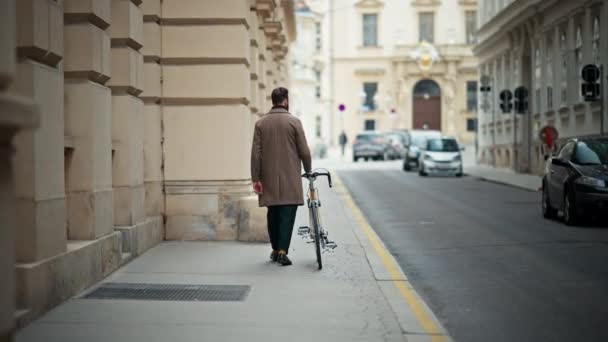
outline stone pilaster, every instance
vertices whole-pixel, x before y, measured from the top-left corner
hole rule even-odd
[[[251,67],[250,5],[244,0],[224,0],[188,1],[185,7],[183,1],[165,0],[162,4],[162,96],[164,124],[165,177],[166,187],[166,238],[172,240],[188,239],[233,240],[237,238],[237,228],[240,198],[250,193],[249,157],[252,132],[251,127]]]
[[[164,210],[164,202],[162,186],[162,108],[160,102],[162,69],[160,64],[161,52],[161,28],[160,24],[161,12],[161,0],[147,0],[141,5],[144,16],[144,44],[142,51],[144,58],[144,75],[143,82],[144,90],[140,97],[144,100],[144,179],[147,216],[160,216]]]
[[[66,150],[66,183],[68,218],[68,240],[93,240],[113,232],[112,168],[111,164],[112,152],[111,121],[112,117],[111,92],[105,85],[110,78],[111,54],[109,29],[111,18],[111,7],[110,0],[65,0],[64,31],[65,55],[64,61],[65,89],[65,134],[67,143]]]
[[[34,101],[41,108],[39,129],[35,131],[27,131],[18,133],[14,141],[16,151],[14,159],[15,188],[17,199],[15,210],[17,215],[16,250],[17,262],[33,262],[60,254],[66,250],[66,205],[64,187],[64,134],[63,73],[61,61],[63,54],[63,1],[41,0],[16,1],[17,35],[17,49],[19,60],[16,70],[16,77],[11,91]]]
[[[15,198],[12,159],[14,152],[12,141],[14,135],[21,129],[32,128],[37,124],[37,116],[32,102],[5,93],[7,87],[14,79],[16,70],[15,63],[15,43],[16,21],[15,0],[8,0],[0,3],[0,30],[4,35],[0,42],[0,228],[0,273],[4,276],[0,286],[0,342],[12,342],[15,328],[16,290],[14,266],[15,260],[15,237],[17,228],[15,213]]]
[[[140,52],[143,44],[143,13],[139,6],[142,1],[118,0],[111,0],[111,15],[112,19],[111,36],[112,47],[111,52],[111,62],[112,67],[109,85],[112,91],[112,138],[113,142],[112,163],[112,175],[114,194],[114,226],[133,226],[143,221],[145,217],[145,193],[143,181],[143,150],[144,132],[143,119],[144,103],[139,96],[143,90],[143,56]]]

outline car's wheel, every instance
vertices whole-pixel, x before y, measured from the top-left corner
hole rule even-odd
[[[557,210],[551,206],[549,198],[548,189],[547,185],[544,181],[543,185],[542,196],[542,213],[544,218],[551,219],[555,218],[557,215]]]
[[[404,160],[403,166],[403,170],[407,172],[407,171],[411,171],[411,167],[409,161],[410,160],[406,157]]]
[[[576,224],[578,220],[574,195],[572,191],[566,189],[564,192],[563,210],[564,216],[564,221],[567,225],[572,226]]]
[[[420,166],[419,171],[419,175],[424,177],[428,175],[427,173],[422,166]]]
[[[353,162],[357,163],[355,162],[357,162],[359,158],[355,156],[353,156]]]

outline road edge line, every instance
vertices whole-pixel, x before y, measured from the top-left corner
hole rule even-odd
[[[347,206],[353,215],[357,224],[373,248],[374,251],[381,261],[383,266],[390,276],[391,279],[383,280],[376,279],[376,281],[391,281],[398,292],[413,314],[417,322],[430,337],[432,342],[443,342],[451,340],[446,331],[442,326],[432,311],[413,288],[406,286],[407,277],[395,259],[390,253],[382,241],[373,228],[368,222],[363,213],[357,205],[344,183],[338,175],[334,172],[335,183],[343,188],[343,194],[339,194],[345,201]],[[368,249],[363,246],[366,253],[368,253]],[[370,262],[370,267],[374,267]]]

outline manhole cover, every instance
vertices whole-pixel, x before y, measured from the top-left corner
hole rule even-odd
[[[167,301],[212,301],[216,302],[231,301],[244,301],[250,290],[251,286],[239,285],[199,285],[165,284],[130,283],[106,283],[86,295],[82,298],[89,299],[119,299],[142,300]]]

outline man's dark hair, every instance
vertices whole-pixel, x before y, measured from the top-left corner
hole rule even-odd
[[[287,89],[283,87],[278,87],[273,90],[271,94],[272,104],[274,105],[278,105],[282,103],[285,99],[288,99],[288,89]]]

